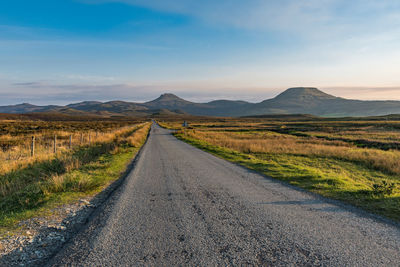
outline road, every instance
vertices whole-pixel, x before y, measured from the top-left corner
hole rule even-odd
[[[228,266],[246,265],[267,266],[309,265],[350,266],[400,266],[400,227],[387,223],[359,210],[321,198],[284,184],[213,156],[176,139],[166,130],[153,124],[150,136],[139,157],[135,167],[121,186],[89,222],[87,226],[49,262],[49,266]]]

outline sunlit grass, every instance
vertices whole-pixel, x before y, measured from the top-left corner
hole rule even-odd
[[[102,139],[102,142],[95,142],[90,145],[83,146],[57,155],[53,158],[46,160],[34,162],[22,168],[0,175],[0,231],[14,227],[19,220],[48,213],[50,208],[75,200],[83,196],[88,196],[100,191],[111,182],[117,179],[144,142],[150,127],[150,122],[122,129],[113,133],[113,137],[109,139]]]
[[[261,128],[247,128],[248,123],[243,123],[246,127],[236,127],[234,131],[228,120],[223,128],[219,122],[218,129],[212,127],[215,123],[192,122],[189,129],[184,129],[177,123],[173,124],[169,123],[169,127],[178,129],[175,136],[189,143],[225,159],[245,166],[263,173],[274,178],[322,195],[347,202],[367,210],[400,221],[400,150],[385,150],[369,148],[362,148],[354,144],[342,141],[321,139],[306,135],[300,136],[277,132],[275,127],[272,131]],[[358,137],[363,139],[362,131],[358,131]],[[323,128],[327,126],[319,123],[319,127]],[[393,131],[387,135],[394,136]],[[366,135],[367,139],[372,135]]]
[[[109,142],[117,136],[129,132],[138,127],[138,125],[134,125],[130,126],[126,126],[105,131],[106,132],[96,131],[78,132],[58,131],[54,131],[50,133],[46,132],[39,132],[33,135],[35,136],[34,156],[31,156],[31,146],[32,138],[22,134],[14,136],[8,135],[0,135],[0,141],[4,144],[12,144],[11,146],[0,151],[0,175],[5,174],[11,171],[23,168],[33,163],[49,160],[61,155],[67,153],[72,149],[76,149],[80,147]],[[54,136],[56,136],[56,142],[57,146],[56,153],[54,153]]]
[[[369,168],[378,170],[392,174],[400,175],[400,151],[385,151],[377,149],[361,148],[338,141],[331,141],[285,135],[274,133],[265,132],[249,133],[223,132],[212,132],[204,131],[188,130],[184,133],[189,137],[205,141],[211,144],[229,148],[246,153],[261,153],[284,154],[299,155],[331,158],[363,164]]]

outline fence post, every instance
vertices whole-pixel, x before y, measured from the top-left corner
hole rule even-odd
[[[53,148],[53,153],[55,154],[57,151],[57,137],[58,136],[54,135]]]
[[[34,157],[35,151],[35,136],[32,136],[31,145],[31,157]]]
[[[89,131],[88,135],[89,143],[89,147],[91,144],[91,135]]]
[[[72,149],[72,133],[69,138],[69,149]]]
[[[83,133],[81,133],[80,138],[80,145],[82,145],[83,141]]]

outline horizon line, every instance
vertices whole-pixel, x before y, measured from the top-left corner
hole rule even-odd
[[[363,99],[349,98],[333,95],[335,94],[325,92],[324,89],[319,89],[319,87],[311,86],[296,86],[294,87],[290,87],[280,92],[274,96],[269,98],[266,98],[262,100],[253,102],[253,101],[244,100],[239,98],[232,99],[226,98],[214,98],[205,102],[194,101],[192,100],[187,100],[188,98],[179,96],[179,93],[169,92],[167,91],[163,93],[159,94],[159,96],[150,98],[146,100],[142,101],[138,100],[125,100],[117,99],[97,100],[93,99],[81,100],[72,101],[67,104],[51,104],[51,102],[48,104],[34,104],[34,102],[20,102],[13,104],[0,105],[0,107],[10,106],[14,106],[27,104],[40,107],[49,106],[58,106],[60,107],[87,102],[96,102],[104,104],[104,103],[117,102],[122,102],[138,104],[143,104],[147,102],[153,101],[162,96],[168,94],[173,95],[179,98],[193,103],[204,104],[214,101],[224,100],[229,101],[242,101],[254,104],[260,103],[269,99],[273,99],[282,93],[290,89],[297,88],[310,88],[315,89],[329,95],[339,98],[347,100],[365,101],[367,102],[380,101],[385,102],[389,101],[400,102],[400,99],[396,100],[390,99]],[[332,89],[348,89],[352,88],[373,89],[377,89],[377,87],[363,87],[353,86],[345,87],[340,86],[336,87],[326,87]],[[400,87],[390,86],[392,87],[380,87],[378,88],[393,89],[399,89]]]

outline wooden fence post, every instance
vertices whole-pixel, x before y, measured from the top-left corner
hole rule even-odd
[[[34,157],[35,153],[35,136],[32,136],[31,145],[31,157]]]
[[[88,135],[89,141],[89,145],[91,145],[91,135],[89,131]]]
[[[72,147],[72,133],[69,138],[69,148],[71,151]]]
[[[53,153],[55,154],[57,151],[57,137],[58,136],[54,135],[53,148]]]
[[[83,133],[81,133],[80,138],[80,145],[84,144],[83,143]]]

